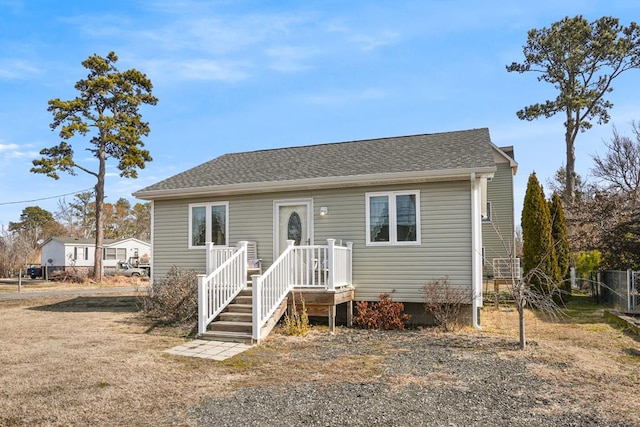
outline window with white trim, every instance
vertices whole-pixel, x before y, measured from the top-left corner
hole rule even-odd
[[[103,253],[103,259],[106,260],[111,260],[126,261],[126,248],[119,248],[107,247],[109,248],[104,248]]]
[[[189,205],[189,248],[204,248],[207,242],[213,242],[215,246],[228,246],[228,202],[217,202],[215,203],[198,203]]]
[[[420,210],[419,191],[402,191],[366,193],[366,220],[367,234],[366,241],[367,245],[411,245],[420,244]]]

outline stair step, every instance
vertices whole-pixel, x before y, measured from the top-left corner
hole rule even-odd
[[[245,305],[250,304],[248,305],[252,304],[252,296],[246,296],[240,295],[236,297],[233,302],[235,304],[243,304]]]
[[[252,289],[250,286],[249,288],[245,288],[240,291],[238,295],[241,296],[252,296]]]
[[[222,320],[210,323],[208,330],[213,331],[238,332],[242,332],[251,334],[252,330],[252,322],[227,321]]]
[[[252,337],[251,333],[232,332],[216,331],[206,331],[205,333],[200,335],[199,338],[206,340],[219,341],[229,342],[248,343],[252,343]]]
[[[231,304],[227,306],[227,312],[242,313],[252,313],[252,304]]]
[[[227,311],[222,313],[219,315],[220,321],[243,322],[252,323],[252,312],[231,312]]]

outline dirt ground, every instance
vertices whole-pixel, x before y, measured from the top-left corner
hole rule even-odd
[[[403,341],[437,339],[440,346],[450,339],[458,346],[466,342],[469,348],[464,357],[482,357],[483,351],[473,352],[473,344],[488,338],[514,344],[492,349],[503,359],[523,359],[532,375],[550,380],[584,407],[594,408],[627,425],[636,425],[640,411],[638,388],[640,381],[640,338],[605,321],[601,308],[583,304],[568,311],[574,318],[553,322],[532,313],[527,313],[527,333],[530,344],[525,351],[517,350],[517,319],[514,310],[486,308],[482,313],[483,331],[468,329],[446,335],[429,328],[421,331],[380,333],[356,341],[371,347],[366,351],[348,349],[348,356],[337,359],[310,357],[320,345],[335,345],[324,326],[315,327],[309,336],[302,338],[273,334],[258,347],[222,362],[168,355],[162,351],[185,341],[178,330],[152,328],[139,311],[140,294],[57,297],[0,302],[0,425],[195,425],[188,412],[208,398],[222,398],[244,388],[292,383],[304,380],[329,384],[347,381],[361,382],[378,377],[393,349],[385,344],[386,338],[401,337]],[[335,346],[353,347],[349,334],[359,334],[357,330],[338,328]],[[404,374],[398,381],[413,381]]]

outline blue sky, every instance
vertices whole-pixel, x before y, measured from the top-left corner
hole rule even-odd
[[[514,146],[519,168],[515,181],[517,223],[529,174],[535,170],[542,184],[565,162],[562,117],[521,122],[514,113],[524,106],[556,96],[552,86],[538,82],[533,74],[506,73],[505,65],[521,60],[528,29],[545,27],[564,17],[581,14],[591,20],[607,15],[618,17],[625,26],[640,16],[640,3],[626,0],[592,1],[587,0],[493,1],[398,0],[304,1],[152,1],[134,0],[105,2],[0,0],[0,227],[18,219],[23,208],[33,205],[55,212],[62,195],[92,188],[96,182],[84,173],[55,180],[28,172],[40,149],[58,144],[57,131],[51,131],[47,101],[52,98],[71,99],[78,95],[72,86],[87,73],[80,63],[93,53],[103,56],[115,50],[120,70],[135,68],[147,74],[159,99],[158,105],[141,109],[152,130],[145,143],[154,159],[134,180],[120,178],[113,163],[108,171],[106,191],[110,203],[123,196],[135,202],[130,193],[223,154],[269,148],[489,127],[494,144]],[[579,136],[576,145],[577,171],[588,178],[592,154],[604,152],[603,141],[611,138],[613,124],[624,134],[630,134],[630,121],[639,120],[640,70],[631,70],[614,82],[612,121]],[[70,141],[82,157],[84,143],[78,139]],[[84,162],[89,168],[96,163],[86,155]]]

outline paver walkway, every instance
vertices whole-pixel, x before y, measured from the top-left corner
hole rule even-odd
[[[191,357],[196,357],[221,361],[236,355],[254,347],[254,345],[239,343],[218,341],[204,340],[196,339],[164,351],[170,354]]]

